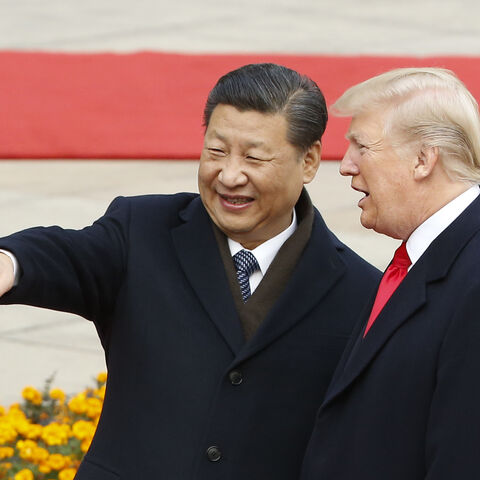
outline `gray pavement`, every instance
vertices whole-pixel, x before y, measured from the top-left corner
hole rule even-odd
[[[238,2],[182,0],[175,2],[152,0],[41,0],[0,0],[0,49],[82,52],[158,50],[182,52],[256,52],[339,54],[433,55],[451,54],[480,55],[479,3],[475,0],[402,0],[339,0],[333,1],[309,0],[245,0]],[[57,224],[73,228],[82,227],[100,216],[114,196],[162,192],[196,191],[196,162],[62,161],[0,161],[0,236],[29,226]],[[28,384],[41,387],[47,377],[56,372],[55,385],[72,393],[85,387],[97,373],[105,368],[102,351],[92,324],[75,316],[22,306],[0,307],[0,405],[6,405],[19,400],[22,387]],[[397,242],[363,229],[359,223],[358,194],[349,189],[349,180],[338,176],[338,163],[325,162],[309,190],[314,202],[338,236],[373,264],[384,269]]]

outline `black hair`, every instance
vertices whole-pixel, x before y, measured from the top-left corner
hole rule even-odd
[[[251,110],[269,114],[283,114],[288,121],[287,141],[304,152],[316,141],[320,140],[325,130],[328,118],[327,108],[323,94],[315,82],[308,77],[284,66],[271,63],[261,63],[245,65],[222,76],[210,92],[204,109],[203,124],[207,128],[214,109],[219,104],[231,105],[241,111]]]

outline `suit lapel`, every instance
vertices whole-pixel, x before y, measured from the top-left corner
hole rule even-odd
[[[480,228],[480,196],[450,225],[450,226],[435,239],[411,270],[382,310],[365,338],[361,338],[373,303],[364,312],[360,325],[356,330],[357,338],[352,341],[349,352],[344,355],[343,360],[337,369],[334,379],[327,393],[323,406],[329,403],[349,386],[370,364],[378,353],[401,325],[410,319],[415,312],[427,302],[426,290],[428,284],[446,277],[456,258],[465,245]]]
[[[235,355],[239,351],[244,343],[244,338],[239,319],[229,287],[226,275],[212,227],[210,219],[198,196],[180,215],[185,222],[172,230],[173,243],[177,252],[178,258],[187,278],[207,313]]]
[[[236,362],[240,362],[260,351],[298,323],[324,296],[342,276],[346,268],[337,251],[333,237],[325,225],[320,215],[316,212],[310,239],[307,244],[300,258],[284,291],[260,326],[256,333],[240,353]]]
[[[368,333],[363,339],[363,333],[371,308],[372,304],[365,310],[360,325],[356,329],[356,338],[352,342],[349,353],[345,355],[344,362],[337,372],[325,399],[324,405],[330,402],[350,385],[368,366],[398,328],[412,316],[426,301],[426,288],[424,270],[414,272],[413,269],[399,286],[378,316]]]

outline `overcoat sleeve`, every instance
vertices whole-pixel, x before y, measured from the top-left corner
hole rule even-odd
[[[63,229],[57,226],[30,228],[0,239],[0,248],[11,251],[16,257],[20,265],[21,273],[18,285],[0,299],[0,303],[7,304],[19,303],[74,313],[91,320],[96,320],[112,310],[118,290],[121,284],[126,263],[128,234],[128,226],[130,218],[130,207],[127,199],[119,197],[112,202],[103,216],[92,225],[80,230]]]

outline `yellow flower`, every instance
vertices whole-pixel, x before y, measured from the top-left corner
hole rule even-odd
[[[44,427],[41,436],[42,440],[50,446],[57,445],[63,445],[67,443],[71,433],[69,425],[61,424],[54,422]]]
[[[76,469],[72,468],[67,468],[69,469],[65,469],[59,472],[58,477],[59,480],[73,480],[74,478],[76,473]]]
[[[88,398],[86,401],[87,408],[86,409],[86,415],[90,418],[95,418],[100,416],[102,409],[103,404],[101,400],[97,398]]]
[[[0,443],[1,445],[9,443],[13,441],[17,438],[17,432],[13,425],[12,425],[10,421],[7,420],[3,421],[0,420]],[[4,418],[6,417],[1,417]]]
[[[54,470],[61,470],[68,466],[69,461],[68,457],[64,457],[63,455],[59,454],[53,454],[51,455],[50,455],[47,461],[48,466],[50,467]]]
[[[84,440],[85,438],[92,437],[94,433],[96,428],[94,424],[89,421],[81,420],[74,423],[72,427],[72,432],[74,436],[80,440]]]
[[[41,447],[37,447],[33,449],[32,456],[32,461],[37,464],[41,464],[46,461],[49,457],[49,451],[46,449]]]
[[[51,468],[46,462],[42,462],[38,467],[40,472],[46,474],[50,473],[52,469]]]
[[[87,452],[90,447],[91,444],[93,439],[93,436],[87,438],[82,441],[80,447],[82,452],[85,453]]]
[[[6,415],[5,414],[5,409],[4,407],[0,405],[0,416]]]
[[[37,446],[37,444],[35,441],[31,440],[20,440],[16,443],[16,447],[19,451],[20,450],[24,448],[33,448]]]
[[[0,447],[0,459],[4,459],[12,457],[14,454],[14,449],[10,447]]]
[[[63,390],[56,388],[58,389],[52,389],[50,392],[50,398],[57,400],[62,404],[65,402],[66,396]]]
[[[42,395],[38,390],[31,386],[28,386],[23,389],[22,393],[22,397],[26,400],[34,404],[35,405],[41,405],[42,401]]]
[[[30,440],[25,440],[27,441],[21,441],[17,442],[17,448],[19,451],[19,456],[23,459],[29,461],[33,461],[35,449],[37,449],[38,445],[34,442]]]
[[[107,382],[107,374],[106,372],[102,372],[97,375],[97,381],[102,384]]]
[[[26,417],[24,412],[15,406],[11,406],[6,416],[0,418],[0,422],[5,421],[9,422],[14,428],[18,429],[24,426],[30,422]]]
[[[24,437],[28,439],[35,440],[39,438],[41,436],[43,428],[41,425],[35,424],[27,424],[23,429],[22,427],[21,433]]]
[[[27,469],[22,469],[14,476],[14,480],[34,480],[34,476],[31,470]]]
[[[78,414],[82,414],[86,412],[87,408],[86,400],[86,396],[85,393],[80,393],[73,397],[72,398],[68,403],[68,408],[73,412]]]

